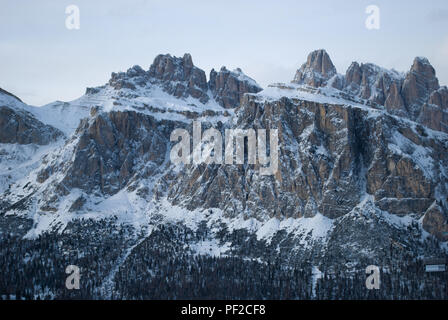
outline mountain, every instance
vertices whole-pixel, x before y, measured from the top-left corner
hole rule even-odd
[[[413,120],[435,130],[447,132],[447,86],[440,87],[434,69],[426,58],[416,57],[408,73],[403,74],[393,70],[387,70],[371,63],[360,64],[356,61],[351,64],[344,75],[337,74],[334,66],[325,50],[318,50],[309,54],[307,62],[297,72],[293,82],[307,85],[314,88],[325,87],[334,88],[348,95],[350,100],[359,98],[359,102],[380,109],[386,109],[388,113]]]
[[[158,55],[147,71],[136,65],[124,72],[114,73],[106,85],[86,89],[85,95],[71,102],[55,102],[42,107],[30,106],[0,89],[0,263],[5,276],[0,281],[2,298],[39,298],[174,299],[208,298],[335,299],[403,298],[447,299],[446,274],[424,274],[424,258],[447,258],[448,245],[448,136],[447,127],[448,89],[439,85],[434,69],[426,58],[416,58],[408,74],[385,69],[370,63],[352,63],[344,75],[338,74],[326,50],[311,52],[290,83],[275,83],[263,89],[240,69],[211,71],[208,80],[204,71],[194,65],[190,54],[178,57]],[[176,128],[196,136],[198,122],[202,133],[212,132],[226,138],[229,130],[260,133],[264,130],[278,132],[278,169],[271,175],[261,174],[262,161],[251,162],[249,135],[244,140],[243,163],[174,163],[169,156],[177,141],[171,138]],[[81,289],[72,291],[65,289],[65,268],[68,264],[81,267]],[[382,290],[367,290],[365,286],[365,267],[375,265],[381,268]],[[208,148],[210,140],[199,151],[193,140],[193,152],[185,157],[191,160]],[[274,145],[271,139],[267,146],[272,158]]]

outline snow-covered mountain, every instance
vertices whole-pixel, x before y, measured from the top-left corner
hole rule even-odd
[[[191,56],[158,55],[147,71],[136,65],[125,72],[113,73],[108,83],[97,88],[87,88],[85,95],[71,102],[56,102],[40,107],[29,106],[10,93],[0,89],[0,261],[4,275],[0,282],[0,294],[28,297],[69,298],[342,298],[446,298],[446,283],[424,275],[422,258],[448,256],[448,88],[439,86],[434,70],[426,58],[416,58],[408,74],[370,64],[351,63],[345,75],[339,74],[324,49],[311,53],[290,84],[277,83],[263,89],[240,69],[212,71],[207,79],[204,71],[194,65]],[[200,121],[203,128],[214,127],[224,135],[227,129],[277,129],[279,133],[279,169],[275,175],[265,177],[258,172],[259,164],[175,164],[170,161],[171,133],[179,127],[192,132],[192,120]],[[65,265],[80,265],[85,283],[80,292],[67,291],[64,286]],[[365,268],[369,265],[379,265],[386,289],[374,292],[365,289]]]

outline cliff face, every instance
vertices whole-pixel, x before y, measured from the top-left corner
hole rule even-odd
[[[195,166],[182,173],[171,190],[170,196],[177,203],[183,203],[192,208],[202,206],[227,210],[235,215],[243,212],[260,214],[264,213],[271,217],[309,217],[319,212],[330,218],[340,217],[352,211],[365,197],[372,196],[376,206],[380,209],[400,216],[409,215],[419,218],[438,200],[447,203],[440,195],[447,194],[447,179],[444,168],[448,165],[447,138],[419,125],[393,117],[385,112],[376,112],[351,106],[335,105],[285,98],[274,101],[265,101],[262,96],[247,95],[243,104],[237,112],[239,128],[275,128],[279,130],[279,170],[275,176],[261,177],[256,166]]]

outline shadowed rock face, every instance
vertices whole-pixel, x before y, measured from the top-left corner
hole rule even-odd
[[[54,141],[63,136],[62,132],[55,128],[44,124],[38,120],[32,115],[26,111],[13,109],[5,106],[0,106],[0,143],[8,143],[29,144],[33,143],[39,145],[46,145]]]
[[[321,49],[310,53],[305,64],[303,64],[296,74],[293,81],[294,83],[303,84],[309,85],[314,87],[318,87],[326,85],[329,79],[336,75],[336,69],[333,64],[329,56],[325,50]]]
[[[223,66],[219,72],[217,72],[212,68],[210,75],[209,86],[214,98],[219,104],[225,108],[231,108],[238,107],[242,98],[245,93],[258,93],[263,89],[254,81],[243,74],[240,68],[233,71],[229,71]]]
[[[352,62],[352,63],[349,67],[346,72],[345,78],[346,82],[346,86],[349,87],[351,86],[354,87],[352,91],[354,91],[359,88],[360,85],[363,78],[362,70],[358,62]]]

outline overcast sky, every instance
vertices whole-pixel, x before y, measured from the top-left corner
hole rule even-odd
[[[273,82],[284,82],[292,79],[296,69],[305,61],[309,51],[325,47],[339,72],[344,74],[351,61],[372,62],[384,67],[404,71],[408,71],[415,56],[426,56],[435,68],[441,84],[448,85],[448,0],[417,0],[371,1],[357,0],[269,1],[233,0],[219,1],[207,0],[201,1],[137,0],[115,1],[69,0],[0,0],[0,87],[15,94],[31,105],[41,105],[57,100],[70,101],[84,94],[85,88],[105,84],[113,71],[124,71],[137,63],[147,70],[158,53],[170,53],[179,57],[187,52],[192,54],[194,64],[205,70],[208,76],[210,70],[224,65],[231,69],[239,67],[263,86]],[[65,7],[73,3],[80,8],[80,30],[68,30],[65,25],[66,16]],[[380,8],[380,30],[369,30],[365,27],[366,7],[373,4]]]

